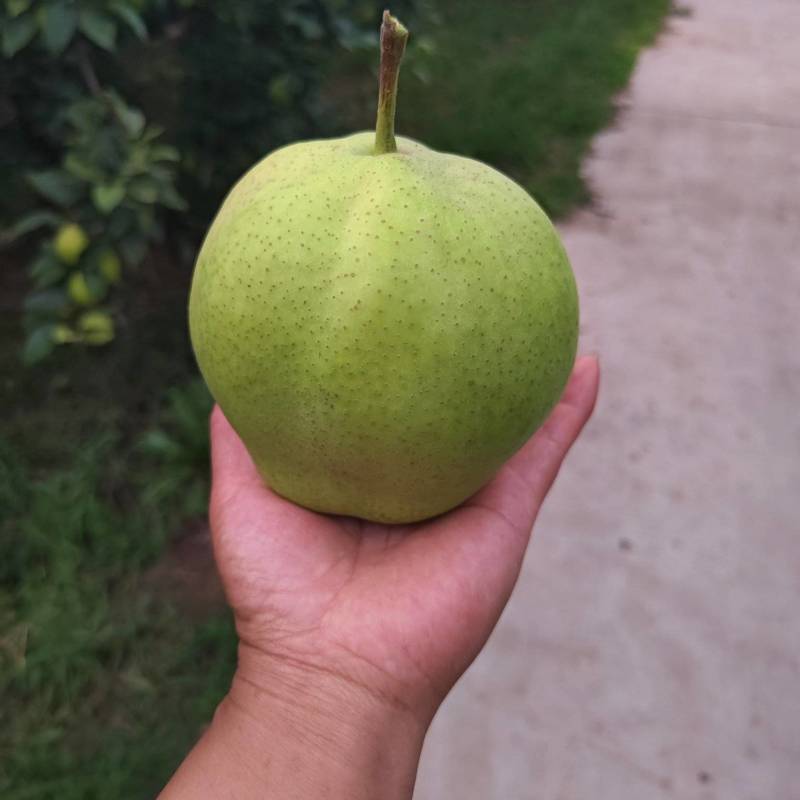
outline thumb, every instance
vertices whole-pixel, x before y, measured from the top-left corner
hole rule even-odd
[[[566,456],[593,412],[599,389],[599,364],[596,356],[585,356],[578,359],[562,397],[543,425],[531,438],[504,466],[492,482],[467,503],[487,508],[507,519],[514,528],[529,534],[539,509],[554,481]]]
[[[230,424],[219,406],[215,405],[210,420],[212,483],[212,506],[226,501],[243,490],[252,489],[264,490],[263,482],[244,444]]]

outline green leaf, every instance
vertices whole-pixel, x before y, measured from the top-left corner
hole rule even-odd
[[[75,128],[81,132],[90,134],[102,124],[108,114],[108,106],[103,97],[82,97],[69,105],[64,113],[64,118]]]
[[[37,30],[36,20],[32,14],[27,14],[24,16],[18,16],[6,21],[3,27],[2,36],[2,42],[0,46],[3,55],[7,58],[11,58],[31,41],[35,35]]]
[[[114,109],[115,114],[127,133],[132,138],[138,137],[142,132],[145,126],[145,118],[141,111],[133,107],[129,106],[113,91],[109,91],[107,95]]]
[[[56,226],[62,221],[60,216],[50,211],[34,211],[21,218],[10,228],[3,232],[0,236],[0,244],[7,244],[33,231],[46,226]]]
[[[161,203],[168,208],[175,210],[182,211],[188,209],[188,204],[170,183],[162,187],[160,198]]]
[[[174,457],[180,454],[181,448],[178,442],[161,429],[154,429],[145,433],[140,440],[139,445],[142,450],[149,455],[164,458]]]
[[[147,174],[161,184],[172,184],[174,177],[174,172],[173,167],[151,162],[146,169]]]
[[[52,286],[60,281],[66,272],[66,265],[58,259],[50,247],[46,247],[41,250],[39,254],[29,266],[29,274],[34,281],[36,286],[41,289]]]
[[[148,33],[144,22],[138,12],[131,6],[122,2],[112,3],[111,7],[114,12],[121,20],[125,22],[137,37],[141,40],[147,39]]]
[[[52,324],[45,324],[38,327],[29,334],[24,346],[22,356],[23,361],[26,365],[30,366],[39,362],[49,355],[55,347],[55,342],[53,338],[53,332],[56,326]]]
[[[109,214],[114,210],[124,198],[125,194],[125,187],[120,183],[114,183],[94,186],[92,190],[92,199],[95,206],[102,214]]]
[[[120,114],[121,120],[128,134],[133,138],[137,137],[142,131],[145,125],[145,118],[141,111],[131,107],[127,107]]]
[[[156,203],[159,197],[159,186],[155,181],[147,177],[139,177],[130,182],[129,193],[131,197],[138,201],[149,205]]]
[[[19,16],[30,8],[32,4],[32,0],[6,0],[6,8],[8,15],[12,18]]]
[[[68,301],[66,293],[61,287],[57,289],[48,289],[31,294],[24,300],[24,310],[31,315],[48,317],[52,318],[57,316],[68,306]]]
[[[141,138],[141,142],[147,143],[151,142],[160,136],[164,133],[164,129],[160,126],[154,124],[148,126],[146,131],[143,134]]]
[[[178,162],[180,159],[180,154],[177,149],[169,145],[162,144],[152,146],[150,153],[150,158],[154,161],[165,161]]]
[[[102,170],[94,164],[86,161],[74,152],[70,152],[66,156],[63,163],[64,169],[72,175],[81,180],[92,183],[98,183],[102,181],[104,177]]]
[[[95,44],[102,48],[110,51],[114,49],[117,29],[114,21],[107,15],[92,9],[81,9],[79,17],[79,29]]]
[[[83,185],[71,175],[62,170],[54,169],[27,174],[27,179],[33,189],[46,199],[62,207],[67,207],[75,203],[83,193]]]
[[[43,39],[45,46],[51,54],[58,55],[64,50],[71,40],[77,28],[78,16],[73,6],[63,3],[56,5],[45,6],[41,9],[42,17],[41,25]]]

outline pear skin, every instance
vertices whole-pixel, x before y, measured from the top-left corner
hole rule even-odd
[[[477,491],[540,425],[561,394],[574,363],[578,334],[578,300],[574,277],[558,235],[543,211],[519,185],[481,162],[432,150],[407,138],[397,137],[395,152],[374,153],[374,132],[295,144],[276,151],[252,168],[231,191],[209,230],[197,260],[190,296],[190,331],[197,360],[211,391],[247,447],[266,483],[285,498],[318,511],[392,523],[414,522],[448,511]]]

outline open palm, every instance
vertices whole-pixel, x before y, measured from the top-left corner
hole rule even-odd
[[[453,511],[429,521],[407,525],[386,525],[315,513],[279,497],[265,486],[244,446],[218,407],[212,415],[213,476],[211,518],[215,555],[241,641],[240,670],[244,659],[283,673],[320,675],[417,714],[429,717],[484,644],[495,625],[516,581],[534,520],[566,454],[593,411],[600,375],[595,357],[579,358],[564,395],[543,426],[486,487]]]

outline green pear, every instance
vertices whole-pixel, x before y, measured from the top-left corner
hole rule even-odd
[[[82,227],[73,223],[68,223],[61,226],[58,230],[54,239],[53,245],[55,253],[62,262],[69,265],[76,265],[89,244],[89,239],[86,233]]]
[[[87,279],[85,274],[80,271],[76,271],[69,276],[67,284],[68,297],[75,303],[80,306],[86,306],[91,305],[100,299],[99,294],[94,291],[93,287]]]
[[[110,284],[118,284],[121,279],[122,267],[120,259],[113,249],[108,248],[103,250],[99,257],[98,264],[100,272]]]
[[[94,345],[103,345],[111,342],[114,338],[114,323],[112,317],[107,312],[99,310],[91,310],[82,314],[78,320],[78,329],[80,333],[81,341],[87,344]]]
[[[393,136],[398,67],[408,33],[387,13],[381,31],[382,57],[377,130],[336,139],[296,143],[272,153],[246,173],[231,191],[210,228],[197,259],[190,296],[190,331],[198,363],[211,391],[249,451],[265,482],[277,493],[310,509],[382,522],[407,523],[434,516],[455,507],[483,486],[544,420],[563,390],[575,358],[578,332],[578,303],[574,276],[557,234],[544,212],[521,187],[484,163],[432,150],[412,140]]]

